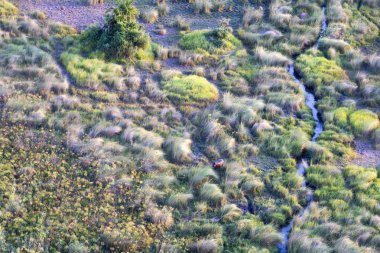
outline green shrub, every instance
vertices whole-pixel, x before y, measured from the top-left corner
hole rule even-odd
[[[349,115],[349,122],[352,128],[355,135],[368,135],[380,125],[380,122],[377,115],[369,110],[364,109],[362,110],[358,110]]]
[[[209,31],[211,30],[196,30],[189,33],[184,34],[180,40],[179,45],[182,49],[189,50],[203,50],[211,54],[222,54],[232,50],[241,45],[240,41],[228,31],[223,28],[220,28],[215,30]]]
[[[93,44],[93,41],[97,41],[96,48],[106,53],[106,57],[110,59],[115,57],[120,59],[127,58],[135,58],[139,49],[146,49],[150,44],[149,36],[143,31],[137,21],[138,11],[133,5],[133,0],[122,0],[118,5],[111,13],[106,16],[106,20],[103,29],[93,30],[96,32],[86,35],[93,35],[88,37],[86,41]]]
[[[310,142],[306,147],[306,155],[311,161],[311,163],[325,163],[332,160],[333,159],[333,155],[330,150],[323,146],[318,143],[312,142]]]
[[[188,75],[190,76],[175,77],[163,83],[163,88],[167,96],[174,102],[178,104],[189,104],[196,105],[200,103],[201,105],[209,103],[214,102],[218,99],[218,92],[217,88],[203,77],[192,75]]]

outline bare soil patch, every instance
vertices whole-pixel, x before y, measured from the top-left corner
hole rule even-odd
[[[104,22],[104,15],[113,5],[112,1],[106,2],[105,4],[92,6],[87,5],[86,1],[80,0],[12,0],[21,10],[25,12],[34,11],[42,11],[46,14],[49,19],[63,23],[74,27],[79,31],[83,30],[89,26],[95,24],[100,24]]]
[[[373,167],[380,166],[380,150],[376,150],[373,146],[372,144],[367,141],[363,140],[356,140],[355,143],[356,151],[358,155],[355,159],[353,159],[351,163],[364,167]]]

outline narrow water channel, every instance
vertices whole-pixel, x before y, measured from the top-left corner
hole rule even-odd
[[[298,78],[295,72],[294,64],[288,65],[288,70],[289,74],[293,77],[294,81],[301,87],[305,96],[305,102],[307,107],[311,109],[313,118],[315,122],[315,126],[313,135],[311,139],[312,142],[315,142],[318,137],[323,131],[323,123],[317,114],[319,114],[318,110],[315,105],[315,96],[311,92],[307,91],[304,85]],[[280,253],[287,253],[287,246],[289,238],[290,233],[293,227],[294,219],[293,217],[287,226],[281,228],[281,232],[283,239],[283,241],[278,247]],[[306,170],[309,165],[305,157],[303,156],[297,164],[297,174],[303,177],[303,187],[306,187],[307,182],[305,176]],[[323,6],[322,13],[322,19],[321,30],[318,38],[316,42],[313,46],[314,49],[318,49],[320,39],[324,33],[327,27],[327,22],[325,14],[325,9]],[[300,212],[297,216],[301,218],[304,212],[309,210],[311,203],[313,199],[313,194],[312,191],[307,200],[307,205],[304,210]]]

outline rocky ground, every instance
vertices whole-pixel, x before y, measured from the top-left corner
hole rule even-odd
[[[104,15],[112,6],[112,2],[106,2],[105,4],[93,6],[89,6],[86,0],[13,0],[14,3],[19,6],[20,9],[24,11],[37,10],[43,11],[49,19],[61,22],[70,25],[74,27],[80,31],[93,24],[98,24],[104,22]]]
[[[376,150],[368,141],[360,140],[356,140],[355,143],[355,148],[357,152],[357,157],[351,162],[354,164],[359,165],[365,167],[375,167],[380,165],[380,150]]]

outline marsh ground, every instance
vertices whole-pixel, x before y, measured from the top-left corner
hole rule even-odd
[[[22,246],[42,252],[41,244],[59,251],[79,252],[96,251],[169,251],[218,252],[223,250],[241,252],[275,252],[283,239],[279,231],[308,206],[307,212],[295,219],[289,242],[288,252],[314,252],[316,244],[318,252],[380,251],[379,200],[379,151],[375,149],[380,139],[378,113],[380,56],[364,54],[360,49],[363,45],[377,46],[372,42],[378,32],[374,24],[348,4],[331,0],[326,6],[329,25],[320,44],[320,50],[307,50],[315,43],[321,29],[322,1],[258,1],[245,5],[240,1],[231,1],[219,12],[214,10],[209,14],[195,14],[195,4],[184,1],[167,1],[169,12],[162,16],[158,15],[158,7],[151,1],[134,1],[142,14],[139,18],[155,43],[148,43],[145,49],[138,48],[137,59],[107,57],[108,52],[69,28],[50,23],[50,19],[67,23],[82,30],[93,22],[103,24],[102,16],[111,4],[89,7],[78,1],[18,1],[23,11],[44,10],[49,20],[39,19],[34,14],[2,20],[0,51],[0,85],[1,118],[0,152],[6,166],[0,165],[0,201],[4,202],[0,214],[0,243],[10,251]],[[325,130],[314,143],[310,142],[315,122],[305,104],[304,93],[286,69],[293,62],[300,78],[317,97],[316,106],[323,120]],[[311,163],[304,176],[297,173],[296,161],[302,157]],[[225,164],[220,168],[210,166],[218,158],[224,158]],[[233,32],[220,26],[224,19],[228,19]],[[316,196],[309,207],[311,192]],[[34,151],[29,147],[39,140]],[[178,23],[178,14],[183,24]],[[358,157],[353,159],[356,150]]]

